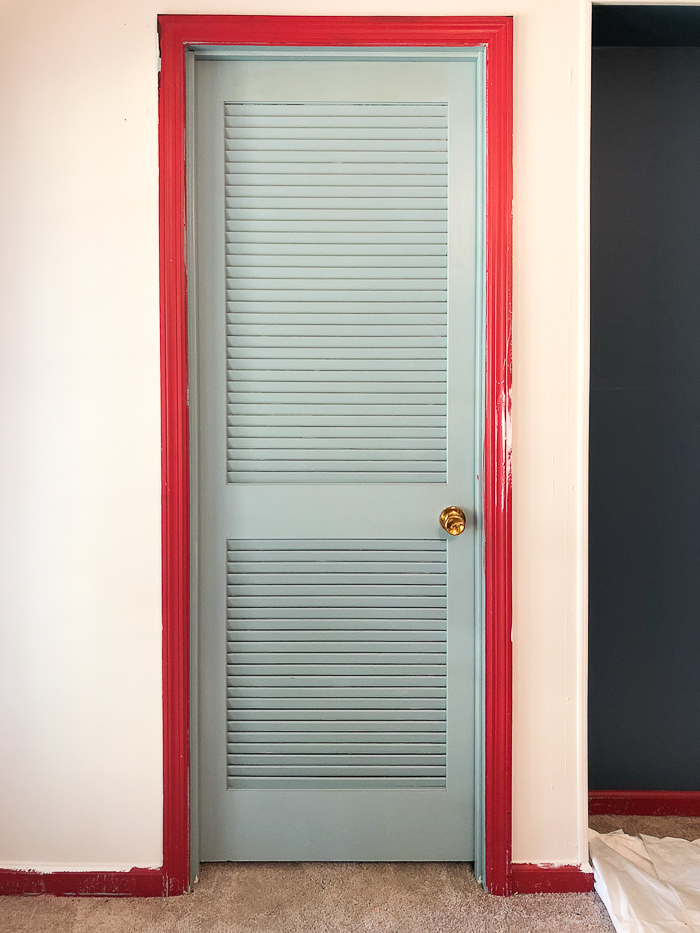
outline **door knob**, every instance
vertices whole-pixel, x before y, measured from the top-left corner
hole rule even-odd
[[[455,536],[460,534],[465,530],[466,524],[466,516],[464,511],[460,508],[455,506],[451,506],[442,511],[439,518],[440,524],[447,533]]]

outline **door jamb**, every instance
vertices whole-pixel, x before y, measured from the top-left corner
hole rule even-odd
[[[190,888],[190,488],[186,215],[186,51],[193,46],[484,46],[486,50],[487,137],[486,230],[486,371],[483,463],[485,571],[484,772],[485,885],[490,894],[511,894],[512,676],[511,450],[512,138],[512,17],[354,17],[170,15],[158,17],[160,45],[159,104],[162,496],[163,614],[163,860],[164,894],[181,894]]]

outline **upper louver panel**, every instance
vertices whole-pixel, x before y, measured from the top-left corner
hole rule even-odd
[[[446,104],[225,104],[228,482],[444,482],[446,474],[448,117]]]

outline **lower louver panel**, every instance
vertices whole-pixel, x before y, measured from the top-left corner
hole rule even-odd
[[[230,787],[445,787],[446,777],[446,552],[443,540],[381,540],[228,541],[227,570],[227,778]]]

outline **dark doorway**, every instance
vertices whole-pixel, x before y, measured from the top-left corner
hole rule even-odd
[[[593,10],[591,204],[590,593],[589,779],[591,789],[700,790],[700,7],[598,6]]]

